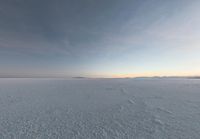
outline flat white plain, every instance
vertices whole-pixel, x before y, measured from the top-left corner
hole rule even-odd
[[[200,80],[190,79],[27,79],[2,79],[0,81],[0,138],[5,139],[63,139],[129,139],[199,139],[200,135]]]

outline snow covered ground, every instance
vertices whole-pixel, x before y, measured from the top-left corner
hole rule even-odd
[[[76,139],[200,139],[200,80],[190,79],[73,79],[69,80],[65,79],[0,79],[0,139]]]

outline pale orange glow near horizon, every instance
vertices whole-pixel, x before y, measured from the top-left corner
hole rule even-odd
[[[162,77],[167,76],[175,76],[179,77],[184,76],[182,77],[193,76],[200,76],[200,72],[198,71],[194,71],[196,72],[152,72],[136,73],[127,73],[115,74],[110,75],[112,76],[107,76],[105,77],[116,78],[127,78],[131,77],[129,78],[134,77],[132,78],[137,77],[153,77],[158,76]]]

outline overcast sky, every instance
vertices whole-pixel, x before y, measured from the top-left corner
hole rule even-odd
[[[107,77],[143,76],[166,75],[200,75],[200,0],[0,0],[0,75],[37,75],[74,76]]]

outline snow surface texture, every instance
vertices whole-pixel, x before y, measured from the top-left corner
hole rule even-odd
[[[186,79],[119,79],[75,79],[71,80],[61,79],[0,79],[0,139],[88,139],[200,139],[200,80]]]

